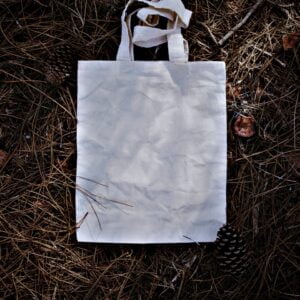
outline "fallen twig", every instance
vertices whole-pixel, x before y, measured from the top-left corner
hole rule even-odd
[[[255,4],[250,10],[244,18],[234,27],[220,40],[218,41],[218,45],[221,46],[234,34],[234,32],[244,25],[251,16],[256,10],[265,0],[258,0]]]

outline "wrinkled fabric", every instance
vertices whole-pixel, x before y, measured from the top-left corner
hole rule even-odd
[[[211,242],[216,239],[217,231],[226,221],[226,126],[225,67],[224,62],[197,62],[181,63],[161,62],[91,61],[80,61],[78,68],[77,185],[76,196],[76,220],[79,225],[77,232],[77,240],[83,242],[116,243],[174,243]]]

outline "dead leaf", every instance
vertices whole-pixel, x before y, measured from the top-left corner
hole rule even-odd
[[[237,86],[233,86],[231,83],[227,83],[226,87],[227,89],[227,94],[229,97],[234,99],[240,97],[241,95],[242,88]]]
[[[239,115],[236,120],[235,119],[233,130],[234,128],[234,133],[238,136],[247,138],[251,137],[255,134],[255,130],[254,126],[255,122],[254,118],[251,116],[249,116]]]
[[[294,49],[298,46],[300,39],[300,33],[299,33],[293,32],[295,33],[290,33],[283,36],[283,47],[286,52],[289,49]]]
[[[8,153],[2,150],[0,150],[0,168],[3,167],[6,162],[8,158]]]

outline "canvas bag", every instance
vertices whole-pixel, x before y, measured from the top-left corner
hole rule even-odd
[[[116,61],[79,61],[78,66],[77,157],[77,174],[76,203],[77,239],[81,242],[118,243],[174,243],[211,242],[216,239],[217,231],[226,221],[226,150],[227,146],[226,131],[225,63],[221,62],[188,62],[188,46],[181,33],[181,28],[187,28],[192,13],[185,8],[180,0],[163,0],[159,1],[131,0],[125,8],[122,17],[122,37]],[[152,47],[168,42],[169,56],[170,61],[134,61],[133,44],[143,47]],[[148,7],[140,8],[129,14],[126,9],[134,2],[147,3]],[[134,13],[144,24],[131,30],[131,18]],[[161,17],[168,18],[168,29],[154,28]]]

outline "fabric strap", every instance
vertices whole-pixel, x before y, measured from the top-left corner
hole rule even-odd
[[[192,12],[186,9],[181,1],[182,0],[162,0],[158,1],[138,0],[129,0],[122,14],[121,23],[122,21],[122,28],[121,41],[117,56],[117,60],[134,61],[134,53],[133,49],[134,45],[147,48],[153,47],[168,42],[169,60],[175,62],[184,62],[188,61],[188,43],[184,39],[180,29],[188,27]],[[135,2],[140,2],[148,5],[150,7],[140,8],[129,14],[126,13],[130,5]],[[134,32],[131,31],[131,19],[134,14],[147,26],[142,26],[138,25],[134,27]],[[167,29],[153,28],[159,23],[159,17],[165,17],[168,21]]]

